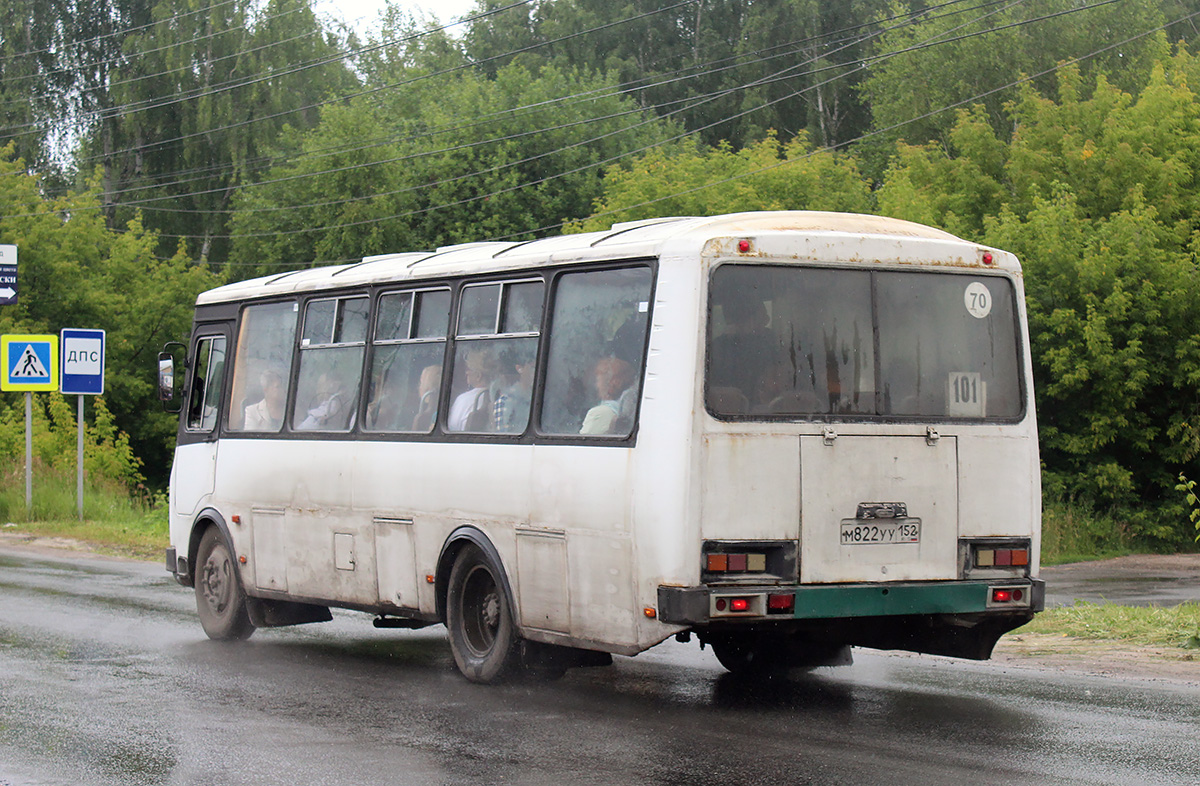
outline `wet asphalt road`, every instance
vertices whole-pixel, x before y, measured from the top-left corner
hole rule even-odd
[[[1136,555],[1101,561],[1069,564],[1042,568],[1040,577],[1047,581],[1047,607],[1070,605],[1078,600],[1101,604],[1109,602],[1132,606],[1172,606],[1187,602],[1200,603],[1200,554],[1147,556]]]
[[[242,646],[207,642],[195,618],[191,593],[173,583],[159,565],[0,549],[0,786],[172,784],[282,784],[308,786],[327,784],[608,784],[888,784],[1197,784],[1200,774],[1200,686],[1177,682],[1121,681],[951,660],[856,651],[856,665],[760,686],[741,683],[726,675],[709,653],[673,641],[609,668],[575,671],[559,682],[480,687],[455,674],[441,627],[415,632],[374,630],[367,615],[336,612],[332,624],[260,632]]]

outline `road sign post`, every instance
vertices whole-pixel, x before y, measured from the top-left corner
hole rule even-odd
[[[79,518],[83,520],[84,475],[84,395],[102,395],[104,390],[104,375],[106,334],[104,330],[65,328],[60,333],[62,352],[62,370],[60,391],[65,395],[77,395],[77,506]]]
[[[32,392],[52,392],[58,389],[58,337],[53,335],[5,335],[0,337],[0,391],[25,391],[26,427],[26,499],[27,513],[32,511]]]

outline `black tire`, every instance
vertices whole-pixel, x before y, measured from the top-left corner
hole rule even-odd
[[[786,658],[781,657],[780,648],[781,642],[772,638],[748,636],[711,641],[713,651],[721,665],[737,676],[749,678],[767,678],[787,672]]]
[[[501,680],[513,671],[519,660],[519,641],[511,610],[511,604],[500,569],[477,545],[469,544],[457,556],[450,574],[446,607],[446,623],[455,663],[462,674],[472,682],[489,683]]]
[[[198,549],[195,576],[195,592],[198,612],[203,629],[208,637],[215,640],[245,640],[253,634],[255,627],[250,620],[246,605],[246,599],[231,550],[217,527],[208,527],[202,537]]]

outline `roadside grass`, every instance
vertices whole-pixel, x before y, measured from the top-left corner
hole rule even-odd
[[[1070,501],[1045,500],[1043,507],[1042,528],[1041,565],[1052,565],[1107,559],[1135,553],[1121,523],[1111,516],[1093,511]]]
[[[134,497],[122,486],[111,484],[85,484],[83,520],[78,517],[75,479],[46,473],[34,479],[31,510],[26,508],[24,481],[0,483],[0,532],[72,539],[84,542],[105,553],[147,559],[161,559],[168,542],[166,500],[163,496],[140,499]]]
[[[1068,636],[1081,639],[1117,641],[1143,646],[1200,649],[1200,603],[1191,602],[1172,607],[1135,607],[1077,601],[1074,605],[1049,609],[1038,614],[1032,622],[1014,631],[1009,635],[1019,635],[1024,633]]]

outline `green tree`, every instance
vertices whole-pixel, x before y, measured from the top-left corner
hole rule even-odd
[[[265,168],[263,160],[284,124],[308,128],[317,120],[316,104],[357,89],[358,82],[339,53],[340,43],[327,36],[307,0],[271,0],[264,6],[245,0],[160,0],[151,7],[149,22],[120,33],[121,56],[110,61],[107,78],[92,98],[95,120],[80,155],[80,170],[88,172],[97,164],[103,173],[103,193],[110,226],[122,226],[143,209],[145,223],[163,238],[159,253],[173,254],[178,238],[187,238],[189,254],[201,260],[224,259],[227,254],[228,221],[232,197],[237,188]]]
[[[365,255],[499,237],[525,237],[550,231],[567,219],[586,214],[600,193],[602,165],[629,152],[668,139],[673,129],[612,92],[609,80],[548,67],[535,73],[516,65],[503,68],[492,81],[467,70],[440,76],[435,84],[413,84],[411,94],[393,96],[385,103],[359,101],[324,111],[320,126],[311,133],[288,138],[304,154],[271,172],[271,184],[245,190],[235,219],[233,261],[242,275],[306,266],[316,262],[357,259]],[[595,97],[587,101],[565,100],[561,97],[591,92]],[[388,141],[355,146],[356,139]]]
[[[851,157],[826,151],[811,151],[803,134],[784,145],[771,133],[763,141],[736,151],[726,143],[710,149],[687,144],[653,150],[629,165],[611,167],[606,173],[603,197],[596,202],[594,215],[575,227],[582,230],[602,230],[617,221],[635,220],[666,215],[705,215],[754,210],[786,210],[801,209],[867,212],[871,205],[869,189]]]
[[[191,264],[182,252],[166,260],[157,257],[158,238],[136,219],[121,231],[107,229],[95,192],[48,201],[41,194],[38,179],[23,173],[24,162],[13,157],[11,144],[0,156],[0,243],[18,245],[20,265],[20,302],[0,313],[0,332],[56,333],[63,327],[101,328],[107,330],[105,399],[119,430],[128,434],[133,451],[145,463],[147,476],[156,483],[165,483],[176,419],[160,410],[153,381],[154,359],[163,342],[186,339],[190,327],[192,306],[198,293],[215,285],[215,278],[205,267]]]
[[[1162,0],[1134,0],[1118,3],[1096,3],[1084,8],[1072,0],[1049,0],[1037,4],[1020,3],[935,14],[919,24],[894,27],[878,41],[868,75],[861,87],[876,129],[892,129],[887,137],[921,144],[930,140],[948,141],[946,134],[955,122],[953,114],[941,110],[965,101],[978,102],[991,125],[1000,132],[1012,129],[1004,105],[1016,97],[1017,87],[1008,87],[1020,77],[1044,73],[1062,61],[1081,57],[1082,72],[1092,81],[1096,75],[1106,75],[1123,91],[1139,90],[1154,61],[1168,54],[1167,38],[1161,33],[1111,46],[1165,22]],[[1053,89],[1053,76],[1037,80],[1037,89]]]
[[[518,62],[534,69],[547,64],[610,74],[634,100],[699,132],[708,145],[728,140],[735,148],[762,138],[767,129],[776,128],[783,140],[804,129],[823,145],[840,144],[861,134],[869,118],[855,90],[875,19],[887,6],[885,0],[825,3],[814,0],[778,0],[763,3],[744,0],[700,0],[690,3],[666,3],[643,0],[554,0],[499,13],[473,22],[464,38],[464,52],[489,76],[502,66]],[[487,0],[477,6],[481,10],[503,7],[501,0]]]
[[[881,212],[936,224],[1018,253],[1024,264],[1045,483],[1048,493],[1120,510],[1137,534],[1158,545],[1179,542],[1182,509],[1173,486],[1181,469],[1195,474],[1200,456],[1200,288],[1200,270],[1196,266],[1197,234],[1196,176],[1200,168],[1200,102],[1187,86],[1196,61],[1185,50],[1149,70],[1138,96],[1119,91],[1102,75],[1096,76],[1090,97],[1081,98],[1079,68],[1068,68],[1060,75],[1057,98],[1051,99],[1027,85],[1008,111],[1017,131],[1009,143],[991,131],[983,108],[960,112],[945,144],[901,146],[878,195]]]

